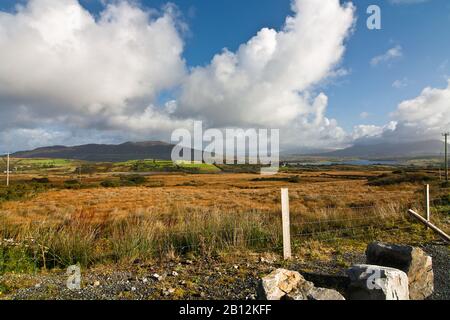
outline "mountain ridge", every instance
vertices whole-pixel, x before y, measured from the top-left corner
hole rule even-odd
[[[314,156],[331,157],[354,157],[370,159],[371,158],[397,158],[406,157],[429,156],[438,156],[443,153],[444,146],[444,142],[439,140],[425,140],[421,141],[396,143],[359,144],[356,144],[347,148],[333,151],[313,154]]]
[[[75,160],[115,162],[119,161],[136,160],[149,159],[170,160],[172,150],[175,145],[160,141],[143,141],[141,142],[127,142],[119,144],[88,144],[72,146],[55,145],[55,146],[42,147],[27,151],[20,151],[12,154],[13,157],[22,158],[58,158]]]

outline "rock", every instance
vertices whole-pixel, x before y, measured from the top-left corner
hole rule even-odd
[[[100,281],[95,281],[93,284],[94,287],[99,287],[100,285]]]
[[[314,289],[314,285],[312,282],[306,281],[301,275],[301,280],[299,281],[295,287],[291,292],[287,293],[283,299],[288,300],[308,300],[308,294]]]
[[[170,288],[166,290],[164,288],[163,293],[164,296],[169,296],[174,294],[175,293],[175,289],[171,288]]]
[[[263,277],[260,283],[258,290],[258,294],[261,299],[266,300],[279,300],[287,294],[291,292],[304,278],[297,272],[284,269],[277,269],[265,277]]]
[[[331,289],[315,287],[313,283],[306,281],[290,293],[286,295],[283,299],[288,300],[346,300],[340,293],[335,290]]]
[[[156,273],[151,276],[158,281],[162,281],[163,279],[163,277]]]
[[[307,296],[308,300],[345,300],[345,298],[337,291],[332,289],[320,288],[313,288],[308,294]]]
[[[409,300],[408,278],[405,272],[392,268],[373,265],[355,265],[346,271],[351,281],[349,286],[348,293],[350,300]]]
[[[398,245],[386,244],[378,242],[373,242],[367,247],[366,254],[367,264],[379,265],[399,269],[403,271],[407,274],[409,281],[409,287],[410,299],[415,300],[423,300],[432,294],[434,290],[434,276],[432,266],[432,258],[421,249],[416,247]]]
[[[277,258],[276,257],[275,255],[267,253],[260,257],[260,262],[263,263],[267,264],[271,264],[275,263]]]
[[[343,296],[335,290],[322,288],[315,288],[314,284],[306,280],[297,272],[284,269],[278,269],[262,279],[258,291],[258,295],[261,299],[270,300],[346,300]]]

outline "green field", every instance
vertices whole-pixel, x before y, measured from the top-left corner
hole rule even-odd
[[[220,169],[213,165],[202,163],[180,162],[175,163],[171,161],[167,160],[152,160],[132,160],[124,162],[115,163],[113,164],[114,170],[121,169],[124,171],[145,172],[148,171],[186,171],[198,173],[211,173],[220,172]]]

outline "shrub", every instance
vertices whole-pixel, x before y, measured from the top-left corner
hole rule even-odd
[[[79,184],[79,181],[77,180],[68,180],[64,181],[64,184],[69,185],[74,185]]]
[[[33,272],[37,269],[34,261],[33,256],[28,250],[29,249],[19,246],[15,247],[0,247],[0,275],[7,272],[11,272],[28,273]]]
[[[33,178],[31,181],[35,183],[37,183],[46,184],[50,182],[51,181],[47,178],[45,177],[43,178]]]
[[[140,185],[145,183],[146,182],[146,178],[144,176],[138,175],[131,175],[127,176],[120,176],[121,184],[125,186],[130,185]]]
[[[100,184],[102,187],[109,188],[118,187],[120,186],[120,182],[115,180],[105,180],[100,183]]]
[[[297,174],[296,176],[282,177],[277,176],[273,177],[269,177],[255,178],[250,181],[258,182],[277,181],[283,181],[293,183],[298,183],[300,182],[300,178]]]
[[[20,200],[36,194],[40,192],[46,191],[51,185],[44,183],[13,183],[8,187],[0,186],[0,201],[11,201]]]
[[[432,181],[437,179],[433,177],[422,173],[413,173],[391,174],[387,174],[385,173],[375,177],[368,177],[368,185],[373,186],[384,186],[405,183],[423,183]]]

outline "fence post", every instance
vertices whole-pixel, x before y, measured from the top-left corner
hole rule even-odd
[[[290,228],[290,224],[289,201],[289,196],[288,189],[284,187],[281,191],[282,216],[283,239],[283,251],[284,259],[287,260],[291,258],[291,249]]]
[[[429,223],[430,221],[430,186],[428,183],[425,187],[425,193],[426,211],[426,219]],[[428,230],[428,225],[427,228]]]

